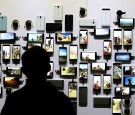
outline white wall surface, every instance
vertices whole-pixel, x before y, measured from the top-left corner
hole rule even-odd
[[[110,25],[111,32],[110,39],[113,40],[113,30],[114,28],[118,28],[118,26],[114,25],[113,22],[116,21],[116,14],[117,10],[121,10],[125,12],[126,12],[126,17],[129,18],[135,18],[135,1],[133,0],[87,0],[87,2],[84,0],[26,0],[0,0],[0,13],[7,16],[7,32],[14,32],[19,36],[26,36],[28,32],[36,32],[36,16],[41,14],[45,16],[45,23],[54,22],[54,5],[57,4],[62,4],[63,6],[63,28],[62,32],[64,32],[64,24],[65,19],[64,18],[65,14],[73,14],[74,18],[73,35],[75,36],[79,36],[79,29],[80,31],[79,22],[79,7],[84,5],[87,9],[88,15],[87,13],[87,18],[95,18],[97,23],[96,26],[97,28],[101,28],[101,12],[102,8],[110,8],[111,12],[111,27]],[[94,96],[92,87],[93,83],[93,77],[91,73],[90,72],[90,63],[89,65],[89,71],[88,82],[84,85],[88,87],[88,106],[86,107],[79,107],[79,105],[77,105],[77,114],[80,115],[100,115],[98,114],[107,115],[111,115],[112,113],[112,109],[110,108],[93,108],[93,96]],[[96,51],[98,55],[104,56],[103,55],[103,40],[95,40],[93,36],[89,34],[88,36],[89,40],[88,43],[88,47],[83,51]],[[58,49],[60,45],[56,45],[54,46],[55,50],[54,54],[51,58],[52,61],[54,61],[54,70],[60,66],[58,62]],[[24,25],[25,21],[29,19],[29,20],[32,20],[34,26],[31,31],[27,31],[25,30]],[[20,21],[20,28],[16,31],[12,30],[11,25],[12,20],[13,20],[16,19]],[[114,53],[117,51],[113,49],[112,54],[112,58],[107,63],[108,66],[112,66],[115,61],[114,58]],[[0,100],[0,111],[2,108],[6,97],[5,94],[5,88],[3,91],[3,96]],[[134,96],[135,95],[131,96],[133,102],[131,107],[133,115],[135,114],[135,108],[134,110],[135,104],[135,100]],[[72,80],[69,79],[65,79],[64,89],[67,95],[68,87],[68,82]],[[20,40],[15,43],[24,46],[26,45],[26,41],[25,41],[21,38]],[[135,55],[135,41],[133,40],[133,45],[132,50],[128,51],[131,52],[134,57]],[[112,90],[110,95],[107,95],[113,97],[114,95],[114,90],[115,84],[113,84]],[[54,71],[54,78],[52,79],[61,79]],[[99,62],[107,62],[103,58],[102,56],[101,59],[96,61]],[[77,75],[77,79],[74,80],[78,82],[78,87],[83,85],[79,82],[78,77]],[[79,45],[79,39],[75,40],[72,44],[76,44]],[[73,65],[78,67],[78,71],[79,69],[79,65],[80,59],[78,59],[77,64]],[[111,69],[107,71],[107,74],[112,74],[112,67]],[[101,94],[97,96],[106,96],[101,89]],[[129,65],[133,65],[135,64],[135,60],[133,60]],[[83,50],[79,48],[78,57],[80,57],[80,52]],[[6,67],[2,62],[2,69],[3,69],[7,68]],[[88,27],[88,31],[93,31],[93,29]],[[54,37],[56,36],[53,32],[50,36]],[[68,66],[72,66],[68,60],[67,65]],[[126,52],[127,51],[122,48],[121,50],[122,52]],[[133,29],[133,38],[134,40],[135,33]],[[48,32],[47,34],[45,30],[45,36],[48,36]],[[12,62],[9,65],[15,66]],[[3,83],[1,79],[1,83],[0,85],[3,86]],[[2,74],[2,77],[7,76],[4,74]],[[123,87],[123,84],[118,85]],[[23,48],[22,50],[22,54],[24,52]],[[67,46],[68,48],[68,45],[64,45]],[[78,103],[78,98],[77,101]]]

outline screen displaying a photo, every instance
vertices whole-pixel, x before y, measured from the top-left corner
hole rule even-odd
[[[67,61],[67,47],[59,47],[59,62],[62,63],[66,63]]]
[[[119,26],[122,27],[134,27],[134,18],[120,18]]]
[[[4,77],[4,86],[7,87],[13,87],[11,88],[19,87],[19,78],[13,77]]]
[[[124,66],[123,69],[123,74],[126,75],[135,75],[135,66]]]
[[[88,43],[88,34],[87,30],[80,30],[79,36],[80,44],[81,45],[87,45]]]
[[[112,41],[110,40],[104,40],[103,45],[104,49],[103,47],[103,52],[104,56],[111,56],[112,48]]]
[[[124,30],[124,46],[127,46],[132,45],[133,41],[133,34],[132,30]]]
[[[133,87],[135,87],[135,76],[124,76],[124,80],[123,83],[124,81],[124,86]]]
[[[113,97],[113,103],[112,101],[113,105],[112,108],[113,114],[115,114],[119,115],[120,114],[121,115],[122,111],[122,99]]]
[[[7,76],[21,76],[22,74],[22,72],[21,67],[7,67]]]
[[[105,72],[106,70],[106,63],[91,63],[91,70],[95,72]]]
[[[71,43],[72,41],[72,33],[56,33],[56,42],[59,43]]]
[[[44,39],[44,34],[40,33],[29,33],[27,34],[28,40],[28,42],[41,43],[43,43]]]
[[[42,44],[40,43],[28,43],[27,46],[28,49],[32,48],[34,46],[38,46],[42,47]]]
[[[111,89],[111,75],[103,75],[104,80],[103,81],[103,85],[104,85],[103,89]]]
[[[74,76],[78,73],[76,73],[77,71],[77,67],[60,67],[60,72],[62,76]]]
[[[113,63],[113,79],[116,80],[123,78],[122,77],[122,64],[120,63]]]
[[[72,60],[77,60],[78,56],[78,49],[77,45],[70,45],[69,50],[69,59]]]
[[[89,60],[94,61],[96,60],[96,52],[81,52],[81,60],[84,61],[91,61]]]
[[[80,63],[79,66],[79,79],[82,80],[87,80],[88,78],[88,63]]]
[[[12,59],[20,59],[20,45],[13,45],[12,48]]]
[[[2,48],[2,59],[8,59],[9,60],[11,55],[10,52],[10,45],[3,45]]]
[[[110,29],[106,28],[102,29],[104,28],[98,28],[94,29],[94,35],[96,36],[100,36],[98,37],[103,36],[110,36]]]
[[[115,87],[115,95],[120,96],[130,96],[131,91],[130,93],[130,87]]]
[[[126,62],[131,61],[131,53],[126,53],[122,52],[124,53],[115,53],[115,61],[128,61]]]
[[[122,29],[114,29],[113,34],[113,44],[117,46],[118,45],[120,45],[121,47],[122,43]]]
[[[46,51],[52,53],[54,50],[54,41],[53,37],[46,37],[45,46]]]
[[[52,78],[53,76],[53,70],[54,66],[52,61],[50,61],[51,70],[50,68],[50,70],[47,74],[47,78]]]
[[[68,97],[71,98],[77,98],[77,82],[69,82],[68,85]]]
[[[15,39],[15,33],[1,33],[0,36],[0,41],[14,41]]]
[[[101,88],[101,75],[93,75],[93,80],[94,78],[93,83],[93,89],[96,90],[100,90]]]

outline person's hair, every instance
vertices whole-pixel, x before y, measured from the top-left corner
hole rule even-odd
[[[45,76],[50,69],[50,58],[47,52],[46,51],[46,50],[39,46],[33,46],[33,47],[29,49],[24,52],[21,58],[22,58],[22,70],[25,75],[29,78],[32,76],[32,77],[34,76],[38,76],[36,77],[41,76],[39,77],[43,76],[45,77]]]

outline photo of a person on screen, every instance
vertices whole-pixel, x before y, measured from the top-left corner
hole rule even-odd
[[[46,80],[47,76],[47,74],[50,70],[51,69],[50,62],[50,58],[48,53],[42,47],[38,46],[33,46],[33,47],[25,51],[22,56],[22,71],[26,76],[26,83],[23,87],[7,96],[5,103],[1,111],[1,113],[0,115],[35,115],[33,114],[40,115],[48,115],[46,114],[53,115],[76,115],[71,102],[69,98],[62,92],[57,89],[52,83]]]

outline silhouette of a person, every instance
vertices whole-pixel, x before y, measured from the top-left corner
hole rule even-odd
[[[50,58],[46,51],[42,48],[38,46],[34,46],[26,51],[22,56],[22,70],[24,74],[25,74],[27,78],[26,80],[26,84],[21,88],[16,91],[12,92],[11,94],[7,96],[5,103],[1,111],[1,115],[47,115],[75,115],[75,111],[74,110],[71,102],[69,98],[62,92],[56,89],[56,87],[46,80],[47,73],[50,69],[50,63],[49,65],[50,59]]]

